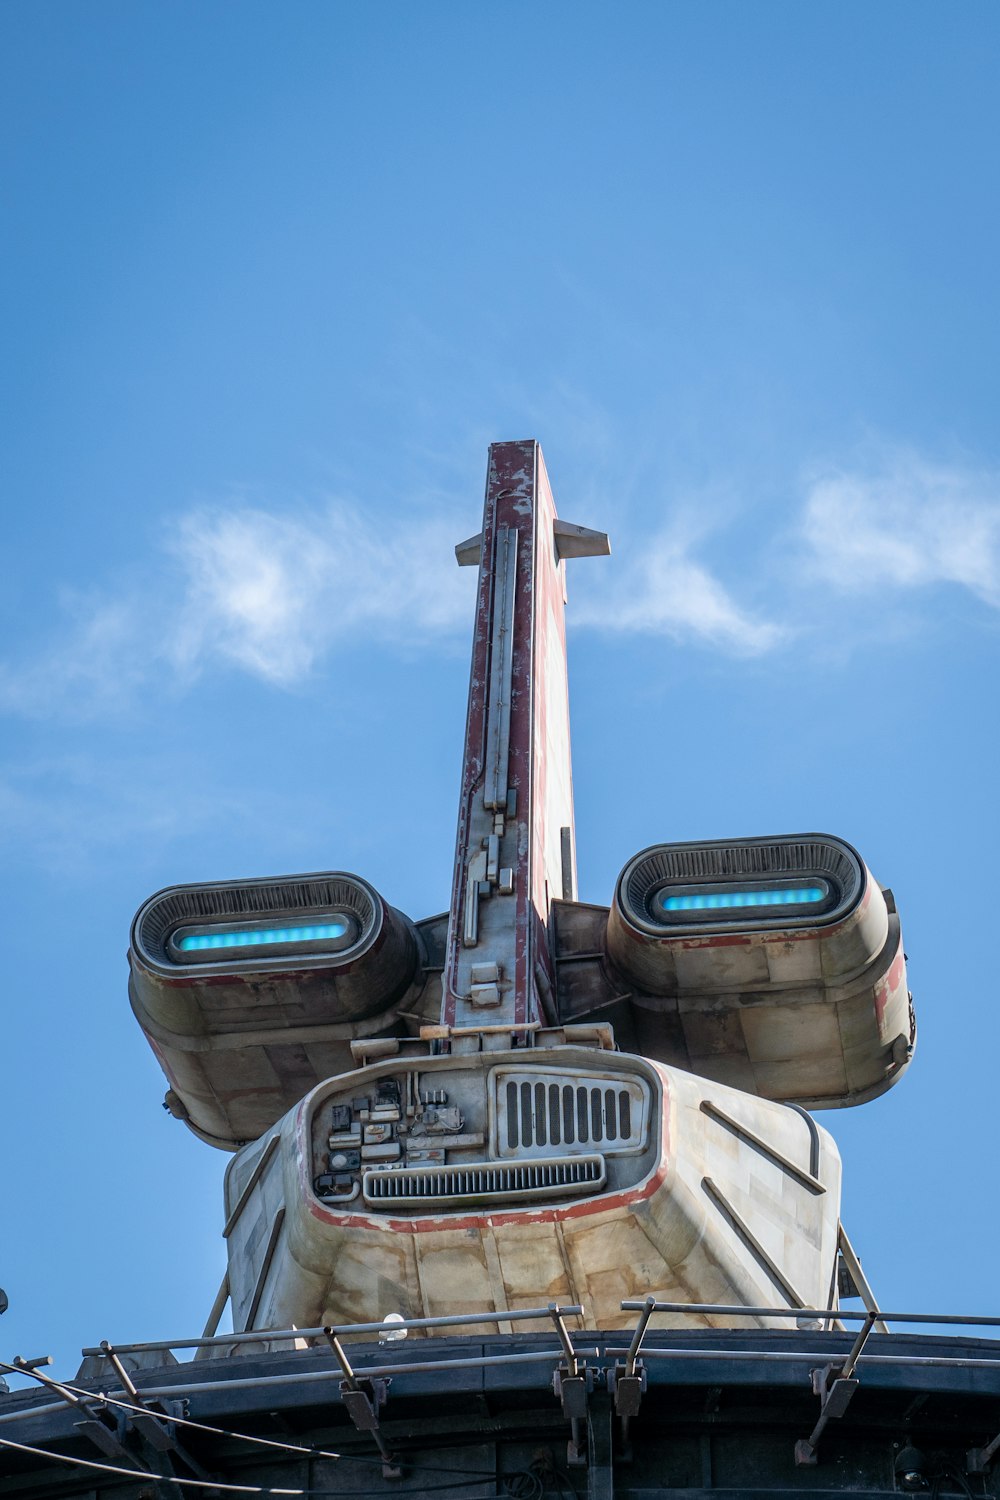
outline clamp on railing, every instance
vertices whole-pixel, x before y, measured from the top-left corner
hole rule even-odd
[[[115,1348],[107,1341],[102,1340],[100,1347],[112,1366],[124,1391],[136,1410],[126,1413],[126,1426],[132,1428],[158,1452],[176,1454],[196,1477],[209,1482],[211,1477],[190,1454],[177,1437],[172,1418],[187,1416],[188,1404],[184,1399],[170,1402],[145,1399],[124,1366]]]
[[[564,1318],[583,1315],[582,1306],[551,1303],[546,1308],[506,1310],[496,1312],[436,1317],[401,1319],[389,1325],[394,1336],[404,1335],[410,1331],[551,1318],[558,1336],[563,1358],[553,1375],[553,1387],[571,1424],[587,1417],[587,1394],[593,1386],[593,1373],[575,1350]],[[382,1457],[384,1477],[392,1479],[403,1477],[399,1461],[392,1452],[380,1424],[380,1414],[388,1399],[388,1373],[385,1367],[355,1372],[339,1335],[376,1331],[384,1336],[388,1327],[383,1323],[325,1326],[321,1331],[332,1349],[341,1371],[340,1391],[344,1406],[358,1431],[370,1433]],[[499,1366],[552,1357],[544,1351],[529,1353],[482,1355],[474,1359],[404,1361],[389,1368],[401,1374],[411,1370],[448,1369],[468,1365]],[[573,1443],[586,1454],[581,1428],[573,1428]]]
[[[819,1417],[809,1437],[796,1442],[794,1453],[796,1466],[816,1465],[818,1443],[828,1423],[844,1415],[859,1384],[859,1380],[854,1372],[863,1348],[879,1317],[878,1308],[869,1308],[849,1354],[843,1363],[832,1363],[811,1371],[813,1392],[820,1398],[820,1412]]]
[[[76,1394],[51,1377],[41,1373],[39,1366],[51,1363],[51,1355],[27,1360],[16,1354],[12,1363],[0,1362],[0,1369],[29,1376],[57,1395],[77,1416],[74,1426],[79,1433],[89,1439],[105,1457],[125,1461],[147,1473],[151,1472],[136,1455],[125,1446],[121,1440],[122,1426],[106,1405],[99,1400],[92,1402]]]
[[[564,1314],[579,1313],[579,1308],[561,1308],[557,1303],[549,1303],[548,1308],[561,1343],[564,1359],[553,1373],[552,1384],[554,1393],[561,1403],[563,1414],[570,1423],[571,1435],[567,1452],[568,1464],[575,1466],[587,1465],[588,1443],[586,1427],[589,1397],[594,1387],[594,1369],[577,1355],[564,1320]]]
[[[382,1474],[385,1479],[402,1479],[402,1469],[390,1450],[379,1424],[379,1412],[386,1403],[388,1391],[388,1381],[384,1378],[374,1377],[359,1381],[354,1372],[347,1355],[333,1327],[328,1326],[323,1330],[344,1375],[339,1387],[342,1401],[356,1429],[371,1434],[382,1459]]]
[[[623,1363],[619,1361],[608,1368],[607,1376],[609,1390],[613,1398],[615,1414],[621,1419],[623,1451],[626,1458],[631,1456],[629,1433],[630,1419],[638,1414],[647,1385],[647,1374],[645,1366],[639,1358],[639,1352],[651,1317],[656,1308],[656,1297],[650,1294],[646,1299]]]
[[[809,1437],[799,1440],[795,1446],[795,1463],[800,1466],[816,1464],[818,1443],[829,1422],[844,1415],[859,1383],[855,1370],[865,1345],[873,1329],[885,1330],[884,1316],[872,1300],[862,1318],[862,1325],[846,1358],[811,1370],[812,1390],[820,1399],[820,1415]],[[845,1316],[838,1309],[772,1308],[741,1307],[737,1305],[668,1303],[648,1296],[644,1303],[625,1299],[621,1304],[623,1310],[639,1310],[641,1314],[626,1359],[623,1374],[635,1376],[638,1352],[651,1315],[655,1312],[684,1313],[698,1312],[720,1315],[765,1316],[800,1320]],[[632,1387],[625,1399],[635,1402],[641,1397],[641,1389]]]

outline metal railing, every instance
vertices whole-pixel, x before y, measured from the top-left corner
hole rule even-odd
[[[621,1301],[621,1311],[639,1313],[628,1343],[617,1346],[603,1332],[600,1349],[595,1343],[596,1330],[569,1330],[566,1320],[584,1317],[582,1306],[552,1303],[545,1307],[302,1328],[270,1329],[220,1335],[87,1346],[83,1356],[106,1359],[116,1370],[121,1356],[187,1350],[227,1350],[245,1345],[308,1342],[312,1348],[329,1346],[338,1361],[335,1369],[260,1374],[143,1386],[146,1397],[341,1380],[362,1380],[419,1373],[543,1363],[550,1370],[563,1361],[571,1374],[582,1360],[624,1361],[625,1374],[633,1375],[640,1360],[681,1362],[694,1366],[706,1361],[788,1363],[837,1362],[851,1377],[860,1364],[949,1368],[1000,1368],[1000,1338],[988,1356],[876,1351],[874,1345],[892,1336],[878,1331],[878,1323],[886,1319],[918,1326],[962,1328],[1000,1328],[1000,1316],[823,1308],[748,1306],[734,1304],[670,1302],[650,1296],[644,1298]],[[373,1334],[385,1346],[411,1331],[482,1328],[528,1322],[547,1323],[557,1335],[558,1347],[430,1356],[407,1359],[398,1356],[359,1366],[352,1365],[343,1344]],[[650,1329],[655,1315],[768,1319],[862,1324],[848,1354],[840,1354],[844,1331],[828,1327],[800,1330],[809,1334],[809,1348],[775,1349],[753,1340],[753,1347],[704,1347],[649,1345],[648,1334],[680,1333],[677,1327]],[[686,1334],[732,1332],[765,1336],[776,1330],[722,1328],[683,1329]],[[29,1413],[23,1409],[0,1415],[0,1423],[21,1419]],[[17,1361],[16,1368],[27,1376],[41,1361]]]
[[[278,1388],[314,1389],[322,1402],[335,1393],[354,1428],[374,1444],[386,1479],[399,1479],[403,1472],[394,1425],[382,1426],[391,1382],[405,1375],[535,1365],[530,1388],[551,1389],[570,1427],[570,1460],[591,1467],[598,1463],[589,1393],[597,1387],[608,1392],[627,1449],[631,1422],[644,1402],[652,1365],[657,1367],[657,1385],[718,1383],[719,1370],[706,1371],[706,1362],[727,1366],[723,1379],[758,1379],[753,1366],[778,1364],[807,1371],[819,1406],[808,1435],[794,1442],[795,1465],[816,1465],[827,1427],[844,1417],[861,1383],[862,1366],[870,1374],[880,1367],[992,1372],[984,1388],[1000,1390],[1000,1338],[986,1351],[939,1352],[932,1347],[900,1348],[899,1335],[889,1335],[884,1318],[918,1327],[1000,1329],[1000,1315],[883,1313],[873,1304],[860,1311],[839,1308],[771,1307],[665,1301],[653,1296],[620,1302],[621,1311],[638,1315],[627,1344],[618,1347],[607,1333],[568,1329],[566,1319],[584,1317],[582,1306],[551,1303],[545,1307],[294,1329],[260,1330],[218,1336],[112,1345],[107,1340],[82,1352],[105,1361],[99,1393],[41,1373],[47,1359],[0,1361],[0,1368],[27,1376],[44,1387],[50,1403],[0,1412],[0,1426],[72,1410],[74,1427],[103,1453],[134,1466],[135,1454],[121,1443],[120,1423],[202,1473],[171,1424],[214,1430],[187,1418],[186,1400],[205,1394],[252,1391],[265,1402]],[[274,1345],[305,1340],[327,1346],[335,1358],[323,1368],[302,1367],[240,1375],[237,1361],[223,1377],[192,1381],[181,1366],[178,1378],[149,1386],[140,1372],[128,1370],[122,1360],[129,1355],[185,1350],[223,1350],[260,1343]],[[397,1346],[389,1357],[358,1365],[341,1340],[374,1335],[386,1346],[411,1331],[501,1329],[515,1345],[497,1349],[463,1339],[459,1351],[413,1358]],[[655,1317],[793,1320],[800,1325],[796,1347],[772,1347],[776,1328],[651,1326]],[[966,1473],[986,1474],[1000,1452],[1000,1434],[966,1454]],[[512,1324],[546,1323],[555,1340],[529,1330],[515,1339]],[[0,1436],[0,1445],[44,1456],[46,1451]],[[861,1324],[848,1348],[845,1323]],[[601,1472],[610,1484],[610,1447]],[[524,1340],[543,1347],[518,1347]],[[118,1413],[119,1427],[106,1413]]]

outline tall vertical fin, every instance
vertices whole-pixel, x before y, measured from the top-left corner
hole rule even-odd
[[[540,446],[531,440],[493,444],[490,449],[482,532],[455,549],[460,563],[480,565],[453,887],[441,1019],[448,1026],[515,1025],[552,1021],[555,987],[547,936],[551,900],[576,894],[575,843],[565,627],[565,557],[608,553],[606,536],[558,520]]]

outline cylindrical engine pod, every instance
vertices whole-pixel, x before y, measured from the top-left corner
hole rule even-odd
[[[418,963],[417,941],[411,923],[357,875],[331,873],[170,887],[145,902],[132,924],[130,951],[130,1002],[173,1087],[167,1105],[205,1138],[226,1147],[255,1138],[317,1082],[352,1065],[350,1040],[383,1032],[393,1025],[396,1005],[412,981]]]
[[[692,1067],[766,1095],[819,1104],[848,1103],[881,1091],[897,1076],[913,1042],[899,925],[891,895],[882,891],[853,847],[828,835],[806,834],[771,838],[656,845],[633,857],[620,875],[608,920],[607,950],[614,967],[636,987],[635,1002],[648,1013],[671,1011],[684,1032]]]

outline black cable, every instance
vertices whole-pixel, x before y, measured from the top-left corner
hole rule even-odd
[[[382,1468],[383,1459],[373,1456],[336,1453],[330,1450],[242,1433],[200,1422],[191,1418],[158,1413],[140,1404],[99,1392],[95,1393],[65,1382],[58,1382],[59,1387],[83,1400],[101,1402],[132,1413],[150,1414],[163,1421],[205,1432],[232,1441],[264,1446],[301,1457],[341,1462],[354,1462],[364,1466]],[[421,1486],[428,1492],[476,1487],[482,1483],[500,1484],[511,1500],[540,1500],[546,1489],[541,1476],[532,1468],[501,1477],[495,1470],[485,1471],[459,1469],[444,1465],[407,1465],[408,1476],[416,1478],[425,1473],[450,1474],[462,1477],[453,1482]],[[371,1491],[337,1491],[297,1490],[232,1486],[236,1493],[311,1495],[340,1495],[346,1500],[354,1496],[366,1500]],[[62,1457],[23,1445],[9,1444],[59,1461]],[[9,1366],[21,1374],[32,1375],[47,1388],[50,1382],[30,1370]],[[560,1489],[565,1483],[574,1500],[579,1500],[575,1491],[554,1468],[550,1472],[560,1481]],[[125,1473],[142,1471],[116,1470]],[[185,1480],[184,1484],[199,1483]]]
[[[154,1484],[171,1484],[181,1489],[217,1490],[226,1493],[267,1496],[302,1497],[337,1497],[341,1500],[370,1500],[371,1489],[351,1491],[340,1489],[243,1484],[236,1482],[162,1475],[143,1470],[62,1455],[0,1437],[0,1446],[54,1462],[95,1472],[115,1474]],[[469,1479],[464,1482],[421,1486],[421,1493],[481,1489],[485,1483],[497,1483],[495,1474],[486,1479]]]
[[[506,1476],[502,1480],[504,1493],[513,1500],[540,1500],[544,1493],[544,1486],[540,1476],[533,1468],[516,1472]]]
[[[162,1420],[231,1440],[262,1446],[303,1457],[355,1463],[368,1467],[382,1468],[383,1460],[372,1455],[341,1454],[330,1450],[242,1433],[200,1422],[188,1417],[164,1415]],[[57,1382],[58,1386],[83,1400],[100,1402],[134,1413],[149,1413],[149,1408],[103,1392],[91,1392],[67,1382]],[[467,1481],[480,1480],[495,1482],[497,1477],[494,1471],[481,1471],[458,1469],[443,1465],[411,1466],[413,1474],[430,1473],[462,1475]],[[14,1366],[4,1366],[22,1374],[31,1375],[48,1388],[50,1382],[33,1371]],[[159,1418],[160,1414],[153,1411],[152,1415]]]

